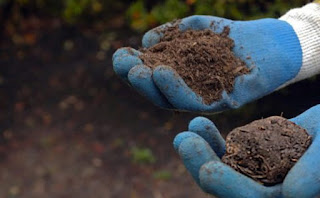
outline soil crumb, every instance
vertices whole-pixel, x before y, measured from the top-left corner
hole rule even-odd
[[[219,34],[215,33],[209,29],[201,30],[192,30],[180,31],[176,22],[175,24],[162,31],[163,36],[159,43],[149,48],[140,49],[143,53],[140,57],[146,66],[153,68],[160,65],[166,65],[175,69],[189,87],[196,93],[202,97],[205,104],[209,104],[220,99],[224,89],[228,94],[233,90],[234,82],[237,76],[249,73],[249,70],[246,65],[242,60],[235,56],[232,50],[234,46],[234,41],[229,36],[230,29],[227,25],[224,29],[223,32]]]
[[[276,116],[273,116],[268,118],[255,121],[247,125],[232,130],[228,135],[226,139],[226,154],[223,156],[222,161],[238,171],[267,186],[274,185],[283,181],[287,173],[304,153],[311,143],[311,136],[308,135],[307,131],[294,123],[284,118]]]

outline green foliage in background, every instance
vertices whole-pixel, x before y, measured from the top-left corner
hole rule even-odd
[[[170,171],[166,170],[160,170],[158,171],[157,171],[153,173],[153,177],[154,179],[163,180],[170,180],[172,177],[172,175]]]
[[[130,23],[132,28],[139,31],[143,31],[150,27],[150,26],[154,26],[158,24],[164,23],[173,19],[184,17],[189,10],[189,8],[186,4],[181,1],[173,0],[166,0],[163,4],[161,3],[157,4],[149,11],[146,9],[145,4],[143,0],[139,0],[133,4],[132,3],[127,12],[127,16],[129,17]]]
[[[132,147],[131,150],[132,161],[137,164],[143,165],[144,164],[151,164],[155,163],[156,159],[151,150],[148,148]]]
[[[196,14],[207,15],[211,15],[240,20],[246,20],[267,17],[278,17],[291,8],[302,6],[308,2],[308,0],[271,0],[267,1],[263,0],[165,0],[161,1],[157,0],[137,0],[133,1],[127,0],[116,1],[112,0],[0,0],[0,12],[14,12],[10,15],[34,14],[42,16],[52,16],[60,18],[65,22],[74,24],[81,23],[86,23],[90,24],[96,21],[105,21],[110,20],[115,16],[127,16],[127,20],[131,28],[138,31],[144,31],[148,29],[172,20]]]
[[[124,13],[127,7],[129,1],[97,0],[0,0],[0,11],[5,12],[7,8],[6,5],[10,5],[10,12],[16,12],[11,14],[15,15],[19,14],[21,15],[25,13],[30,14],[34,14],[43,16],[52,16],[60,18],[69,23],[75,23],[92,22],[92,20],[107,20],[111,15]]]
[[[291,8],[302,6],[308,2],[307,0],[272,0],[268,1],[260,0],[166,0],[160,3],[159,2],[150,8],[152,9],[147,9],[147,2],[143,0],[138,0],[131,4],[131,5],[127,12],[130,24],[132,28],[138,31],[144,31],[160,24],[180,18],[195,14],[204,15],[211,15],[223,17],[236,20],[247,20],[268,17],[279,17]]]
[[[7,3],[7,0],[0,0],[0,6],[5,5],[3,4]]]

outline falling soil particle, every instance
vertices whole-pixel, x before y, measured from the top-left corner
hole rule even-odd
[[[139,49],[143,52],[140,57],[146,66],[154,68],[160,65],[164,65],[169,66],[175,70],[182,78],[187,85],[196,93],[202,97],[205,104],[209,104],[220,99],[224,89],[228,94],[233,90],[234,82],[237,76],[249,73],[249,70],[246,65],[242,60],[235,56],[232,50],[234,46],[234,41],[229,36],[230,29],[227,25],[220,34],[215,33],[209,29],[201,30],[187,30],[183,32],[179,30],[178,25],[179,21],[162,31],[163,36],[159,43],[149,48]]]
[[[303,154],[311,143],[311,136],[308,135],[307,131],[294,123],[284,118],[276,116],[275,116],[255,121],[247,125],[232,130],[228,135],[226,139],[226,154],[222,157],[222,161],[241,173],[246,175],[259,182],[267,186],[273,185],[282,182],[288,172]]]

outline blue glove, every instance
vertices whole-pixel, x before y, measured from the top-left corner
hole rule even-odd
[[[312,143],[308,149],[289,172],[286,177],[283,183],[269,187],[264,186],[256,182],[250,178],[236,171],[229,166],[223,163],[220,159],[225,153],[225,142],[214,124],[208,119],[201,117],[197,117],[190,122],[188,131],[178,134],[174,140],[174,149],[178,152],[186,167],[200,187],[206,192],[218,197],[235,198],[259,198],[270,197],[275,198],[279,197],[288,198],[312,198],[320,195],[320,187],[319,183],[320,179],[320,136],[316,134],[320,131],[320,105],[318,105],[308,110],[295,118],[291,119],[291,121],[306,129],[313,139]]]
[[[234,54],[246,62],[247,68],[252,68],[250,74],[237,77],[235,81],[234,90],[229,94],[224,91],[220,100],[208,105],[204,104],[202,98],[191,90],[173,69],[167,66],[158,66],[153,71],[148,67],[143,64],[139,57],[140,52],[131,48],[122,48],[116,51],[113,57],[114,70],[119,76],[130,84],[139,92],[160,107],[184,111],[207,112],[217,112],[229,109],[237,108],[249,102],[262,97],[274,91],[282,85],[296,77],[302,65],[302,52],[299,40],[291,25],[284,21],[275,19],[264,19],[252,21],[236,21],[210,16],[191,16],[182,20],[178,27],[183,31],[190,29],[200,30],[208,28],[220,34],[225,26],[230,26],[230,37],[235,41]],[[150,47],[159,42],[162,35],[158,30],[172,25],[169,23],[158,27],[157,31],[151,30],[145,34],[142,40],[143,47]]]

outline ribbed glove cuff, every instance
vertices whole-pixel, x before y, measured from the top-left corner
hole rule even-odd
[[[301,8],[292,9],[279,19],[289,23],[293,28],[297,35],[299,39],[303,54],[303,63],[301,68],[298,74],[295,78],[291,80],[281,87],[283,87],[287,85],[310,77],[320,73],[320,4],[320,0],[318,0],[313,3],[308,4]]]

